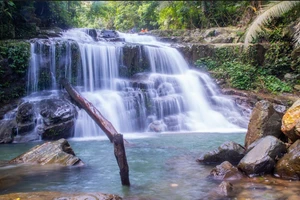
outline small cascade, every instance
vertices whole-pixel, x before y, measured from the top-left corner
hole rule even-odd
[[[213,81],[207,74],[189,69],[188,64],[177,50],[164,43],[158,42],[154,37],[143,35],[118,33],[124,42],[106,42],[102,40],[97,40],[97,32],[93,32],[93,38],[89,29],[72,29],[63,33],[62,37],[47,39],[36,39],[31,41],[31,61],[28,76],[28,94],[44,90],[58,90],[58,81],[60,77],[66,77],[81,93],[85,97],[98,108],[101,112],[114,126],[120,133],[153,131],[152,127],[159,123],[164,128],[159,131],[221,131],[225,129],[238,129],[247,127],[245,120],[236,109],[233,101],[221,95]],[[90,118],[84,110],[80,110],[75,125],[75,137],[95,137],[101,135],[102,131]],[[131,61],[126,61],[128,47],[137,48],[134,55],[137,60]],[[132,65],[137,62],[136,67],[141,71],[141,63],[143,67],[143,72],[135,73],[129,77],[120,72],[123,70],[132,71],[136,70]]]

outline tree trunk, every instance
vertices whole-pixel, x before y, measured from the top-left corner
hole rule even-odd
[[[114,152],[120,171],[120,173],[122,185],[130,186],[129,175],[129,168],[127,162],[126,154],[125,150],[124,145],[123,135],[118,133],[111,123],[105,118],[104,117],[97,108],[93,106],[90,102],[80,95],[70,84],[64,77],[60,81],[63,86],[74,101],[89,114],[92,118],[100,127],[105,133],[109,139],[110,141],[114,143]]]
[[[122,134],[116,134],[113,139],[114,147],[114,153],[120,170],[120,174],[122,185],[126,185],[128,186],[130,185],[129,176],[129,168],[127,163],[126,152],[125,152],[123,136]]]

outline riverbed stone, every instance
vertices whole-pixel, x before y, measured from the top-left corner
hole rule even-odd
[[[281,128],[281,120],[283,115],[283,111],[279,109],[276,109],[273,104],[268,101],[264,100],[262,100],[256,103],[251,115],[250,120],[248,127],[247,133],[245,139],[245,146],[247,149],[249,145],[255,141],[263,137],[268,135],[272,135],[278,138],[282,135]]]
[[[17,130],[17,125],[15,120],[1,120],[0,123],[0,144],[12,143]]]
[[[32,164],[46,165],[51,164],[56,164],[65,166],[82,165],[83,163],[75,154],[73,150],[70,145],[66,139],[62,139],[55,141],[51,142],[47,142],[41,145],[38,145],[32,148],[28,151],[21,155],[9,161],[10,164],[19,164],[23,163]]]
[[[212,169],[210,173],[209,178],[212,178],[218,180],[238,180],[242,178],[243,178],[243,174],[239,171],[237,167],[233,166],[230,162],[226,161],[225,161],[218,165]]]
[[[265,174],[269,174],[272,173],[275,166],[276,162],[277,159],[281,158],[286,151],[286,145],[281,141],[275,137],[273,136],[267,136],[263,138],[262,138],[258,144],[244,156],[242,160],[238,163],[238,168],[246,174],[251,177]]]
[[[216,149],[212,151],[202,154],[196,161],[200,163],[207,164],[219,164],[225,161],[228,161],[233,164],[237,164],[244,156],[245,148],[240,145],[232,141],[230,141],[224,143]]]
[[[230,194],[233,190],[233,186],[232,183],[231,183],[227,181],[222,181],[220,185],[218,186],[219,192],[221,195],[226,196],[230,196]]]
[[[300,180],[300,139],[299,139],[289,147],[288,151],[278,162],[275,168],[275,173],[274,171],[275,176],[285,179]]]
[[[13,193],[0,195],[0,199],[2,200],[7,199],[18,200],[16,199],[25,200],[39,200],[43,199],[60,200],[123,200],[120,196],[112,194],[107,194],[98,192],[78,193],[79,192],[73,193],[68,193],[53,191],[41,191],[39,192],[29,192]]]
[[[300,139],[300,99],[299,99],[287,110],[282,119],[282,124],[281,129],[284,134],[292,141],[290,142],[294,142],[299,139]]]

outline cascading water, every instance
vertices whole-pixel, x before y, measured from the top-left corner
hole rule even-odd
[[[73,29],[65,32],[61,38],[39,39],[32,42],[31,47],[31,66],[28,77],[28,89],[30,93],[43,89],[58,89],[57,77],[66,77],[89,101],[93,103],[120,133],[154,131],[195,131],[208,132],[212,131],[241,130],[236,124],[237,119],[243,118],[235,108],[234,102],[220,94],[217,87],[207,74],[189,69],[188,65],[178,51],[167,44],[156,41],[154,37],[148,36],[140,36],[136,34],[129,34],[119,33],[120,38],[124,38],[125,42],[110,42],[96,41],[88,35],[85,29]],[[125,55],[124,49],[126,45],[136,45],[138,49],[137,57],[147,70],[141,73],[135,73],[132,77],[126,78],[119,73],[122,68],[131,68],[123,63]],[[84,110],[80,110],[75,125],[75,137],[93,137],[102,135],[102,131],[92,120]],[[50,77],[42,77],[46,73],[50,74]],[[43,85],[43,78],[48,80]],[[77,48],[78,54],[73,52]]]

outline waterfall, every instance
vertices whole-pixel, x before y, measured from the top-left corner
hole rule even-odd
[[[31,59],[28,77],[28,94],[42,90],[59,90],[57,82],[59,77],[65,77],[80,91],[82,95],[95,105],[106,118],[111,122],[118,132],[123,133],[152,131],[151,125],[159,124],[163,127],[162,131],[206,131],[204,132],[230,130],[244,128],[247,123],[237,123],[238,119],[244,119],[237,110],[232,100],[221,95],[215,83],[207,74],[189,69],[188,65],[179,52],[168,44],[159,42],[153,36],[119,33],[120,38],[124,38],[123,42],[113,42],[97,41],[88,35],[89,31],[82,29],[72,29],[63,33],[62,37],[47,39],[36,39],[31,41]],[[75,137],[95,137],[103,134],[99,127],[94,123],[84,110],[80,110],[75,125]],[[126,45],[137,45],[139,49],[136,56],[145,63],[145,70],[127,77],[119,73],[121,69],[131,70],[130,66],[124,66],[125,49]]]

